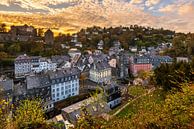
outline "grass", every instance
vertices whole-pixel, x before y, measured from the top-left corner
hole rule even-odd
[[[162,90],[158,89],[157,90],[150,94],[145,96],[141,97],[135,101],[130,104],[120,112],[117,116],[117,117],[122,118],[126,118],[124,117],[130,118],[138,112],[139,110],[144,109],[152,108],[151,105],[148,104],[149,102],[158,103],[162,102],[164,100],[164,96]]]
[[[141,95],[146,93],[147,91],[147,89],[145,87],[141,86],[130,86],[128,89],[128,93],[133,96],[136,97],[140,96]]]

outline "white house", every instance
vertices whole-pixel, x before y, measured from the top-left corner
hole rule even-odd
[[[50,59],[44,58],[40,56],[34,56],[30,57],[25,54],[23,55],[21,55],[16,58],[14,63],[15,67],[15,77],[23,77],[31,73],[31,72],[34,73],[38,73],[45,70],[47,71],[48,70],[55,70],[57,68],[57,64],[56,62],[52,62]]]
[[[89,72],[89,79],[97,83],[108,83],[111,79],[111,75],[112,77],[111,72],[111,68],[109,64],[107,63],[109,62],[101,61],[96,61],[98,62],[94,62],[92,67],[91,68]]]
[[[78,69],[76,68],[68,68],[64,69],[58,70],[54,72],[49,72],[49,74],[51,81],[51,88],[52,100],[55,102],[65,99],[69,97],[74,96],[79,94],[79,77],[80,73]]]

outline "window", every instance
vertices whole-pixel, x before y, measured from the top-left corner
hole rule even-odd
[[[77,91],[77,87],[76,86],[75,91]]]
[[[72,92],[74,92],[74,88],[72,88]]]
[[[71,92],[71,89],[69,89],[69,92]]]
[[[64,91],[63,92],[62,90],[61,95],[64,95]]]
[[[55,94],[51,95],[54,97],[52,98],[55,98]]]
[[[55,89],[53,89],[53,92],[55,92]]]
[[[57,97],[59,97],[59,93],[57,93]]]
[[[57,91],[59,91],[59,88],[57,88]]]
[[[74,84],[72,84],[72,87],[74,87]]]
[[[68,94],[68,90],[67,91],[66,89],[65,94]]]
[[[62,92],[64,89],[64,87],[61,87]]]

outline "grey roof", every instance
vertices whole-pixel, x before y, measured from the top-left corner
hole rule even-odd
[[[12,79],[8,79],[10,80],[6,80],[0,81],[0,90],[6,91],[13,90],[13,86],[14,84]]]
[[[94,61],[98,62],[99,61],[106,60],[107,62],[108,58],[108,55],[101,53],[103,54],[93,54],[92,57],[94,60]]]
[[[76,66],[81,66],[89,64],[88,58],[84,55],[80,56],[76,64]]]
[[[75,75],[79,75],[80,73],[80,71],[76,68],[67,68],[65,69],[61,69],[54,71],[48,71],[47,73],[39,74],[28,76],[26,78],[27,85],[27,89],[39,88],[49,86],[51,85],[51,80],[54,79],[67,77]]]
[[[79,75],[80,73],[79,69],[77,68],[64,68],[66,69],[61,69],[54,71],[49,71],[47,72],[51,80],[52,79],[61,78],[75,75]]]
[[[106,69],[111,68],[107,61],[97,61],[99,62],[94,62],[92,66],[92,69],[95,69],[100,71]]]
[[[75,116],[77,115],[81,116],[81,113],[86,113],[86,112],[91,115],[94,116],[99,115],[103,113],[107,113],[111,110],[108,106],[107,103],[103,102],[104,101],[100,102],[96,101],[96,99],[92,97],[89,98],[84,100],[69,106],[63,109],[62,108],[62,113],[66,113],[65,117],[68,113],[68,116],[67,117],[70,122],[74,123],[79,119]],[[99,98],[102,96],[98,95]]]
[[[55,55],[57,56],[52,56],[51,59],[51,61],[59,64],[66,61],[70,61],[70,57],[69,56],[65,56]]]
[[[166,63],[174,61],[173,60],[171,57],[167,56],[157,56],[159,55],[155,56],[149,55],[145,55],[143,56],[134,56],[132,62],[133,60],[133,63],[141,64],[144,63],[150,63],[154,64],[165,63],[166,61]]]
[[[32,76],[28,76],[26,77],[27,85],[27,89],[39,88],[44,87],[50,85],[50,80],[48,76],[46,75],[34,75]]]
[[[15,61],[22,60],[30,60],[30,57],[25,54],[23,55],[19,55],[15,60]]]

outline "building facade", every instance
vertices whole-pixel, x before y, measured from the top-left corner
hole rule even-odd
[[[136,57],[131,57],[130,60],[130,64],[129,68],[130,66],[130,71],[133,75],[137,75],[139,73],[137,72],[144,71],[151,71],[152,69],[152,63],[150,63],[150,59],[148,57],[142,56],[134,56]]]
[[[96,61],[98,62],[94,62],[89,72],[89,79],[94,82],[99,83],[106,83],[110,81],[111,79],[112,74],[111,73],[111,68],[109,64],[107,63],[109,62],[103,61]]]
[[[64,69],[58,70],[54,72],[50,72],[48,73],[51,80],[51,86],[52,100],[55,102],[65,99],[69,97],[74,96],[79,94],[79,81],[80,71],[76,68],[68,68]]]
[[[44,71],[51,70],[55,70],[57,67],[57,63],[55,62],[53,62],[49,59],[38,56],[34,56],[30,57],[25,54],[23,55],[21,55],[16,58],[14,63],[15,69],[15,77],[20,78],[18,77],[23,77],[30,74],[31,73],[38,73]]]
[[[13,91],[14,87],[13,89],[14,84],[12,79],[3,79],[1,80],[0,78],[0,98],[4,99],[10,102],[12,102]]]
[[[25,54],[23,55],[21,55],[16,58],[14,63],[15,77],[20,77],[25,76],[25,75],[30,73],[31,71],[31,61],[30,57]]]
[[[121,105],[121,90],[120,90],[118,85],[114,83],[111,83],[105,86],[102,86],[103,90],[104,88],[104,92],[106,95],[105,94],[106,98],[106,101],[109,107],[112,108],[113,108],[119,105],[120,103]]]
[[[27,86],[26,98],[38,98],[42,100],[42,106],[44,111],[47,112],[53,110],[54,106],[54,102],[52,101],[51,94],[51,83],[48,75],[44,74],[40,75],[31,75],[26,77],[26,88]]]
[[[28,41],[32,41],[37,37],[37,33],[36,29],[32,26],[25,25],[23,26],[11,26],[10,35],[11,33],[11,40],[14,41],[21,41],[25,42]]]

